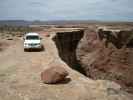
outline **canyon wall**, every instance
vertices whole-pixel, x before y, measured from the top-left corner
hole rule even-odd
[[[76,49],[79,42],[83,36],[84,35],[84,31],[82,30],[77,30],[75,31],[76,30],[69,32],[58,32],[54,38],[52,39],[54,40],[56,45],[58,49],[59,55],[63,61],[64,61],[72,68],[76,70],[77,70],[83,74],[85,74],[85,71],[84,70],[79,63],[76,56]]]
[[[133,47],[133,31],[131,30],[121,30],[117,31],[111,30],[105,30],[99,29],[98,31],[92,30],[86,30],[84,37],[82,39],[78,45],[78,47],[76,51],[77,55],[77,59],[79,60],[81,65],[85,71],[88,77],[95,79],[109,80],[114,81],[120,84],[123,88],[125,90],[133,93],[133,76],[132,78],[133,72]]]
[[[80,30],[68,32],[61,32],[57,33],[55,37],[53,39],[58,49],[59,55],[63,61],[67,64],[72,68],[89,77],[95,80],[99,79],[104,80],[109,80],[114,81],[121,85],[123,89],[129,92],[133,93],[133,79],[132,75],[133,71],[133,44],[133,31],[131,30],[101,30],[103,29],[95,30],[88,29],[86,30]]]

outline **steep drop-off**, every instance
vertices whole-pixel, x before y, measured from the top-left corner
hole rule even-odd
[[[76,70],[77,70],[83,74],[85,74],[85,71],[84,70],[79,63],[76,56],[76,49],[79,42],[83,36],[84,35],[84,31],[82,30],[73,30],[75,31],[67,32],[61,32],[57,33],[55,37],[52,39],[54,40],[56,45],[58,49],[59,55],[63,61],[64,61],[72,68]]]
[[[88,77],[90,77],[94,79],[98,79],[109,80],[114,81],[120,84],[123,88],[125,90],[133,93],[133,76],[132,78],[133,72],[133,49],[133,31],[125,30],[120,31],[106,30],[101,30],[101,29],[96,32],[97,31],[89,31],[91,30],[86,31],[84,36],[77,48],[77,59],[80,61],[81,65],[84,69]]]
[[[101,29],[97,31],[88,29],[84,31],[82,30],[73,31],[69,32],[63,32],[57,33],[55,37],[53,39],[58,49],[59,55],[63,61],[67,63],[70,67],[91,78],[94,79],[109,80],[114,81],[120,84],[124,90],[128,91],[133,93],[133,80],[132,76],[133,70],[133,43],[133,31],[127,30],[121,30],[117,31],[113,30],[101,30]]]

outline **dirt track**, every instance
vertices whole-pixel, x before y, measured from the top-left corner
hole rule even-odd
[[[43,37],[42,41],[44,46],[44,51],[38,52],[24,52],[23,47],[23,41],[21,38],[9,41],[5,40],[11,45],[4,50],[0,52],[0,100],[71,100],[72,98],[75,100],[80,100],[77,98],[82,98],[86,97],[87,99],[87,89],[83,86],[86,81],[84,76],[75,71],[70,68],[63,62],[62,61],[58,55],[58,50],[57,52],[56,46],[52,39],[52,38],[55,34],[56,33],[52,33],[50,37],[41,36]],[[41,72],[46,68],[51,64],[55,64],[60,65],[66,69],[67,69],[70,75],[71,79],[71,80],[57,85],[53,85],[43,84],[40,78],[40,76]],[[82,77],[85,81],[85,82],[80,80],[82,80]],[[81,96],[76,96],[80,94],[81,94]],[[82,92],[80,93],[80,91],[84,91]]]
[[[56,46],[52,40],[52,37],[56,34],[53,34],[55,33],[51,34],[51,37],[47,37],[43,36],[43,43],[45,50],[41,52],[24,52],[23,47],[23,40],[21,39],[17,39],[9,41],[7,42],[11,45],[9,47],[0,53],[0,100],[73,100],[82,100],[82,98],[88,98],[88,92],[87,88],[89,88],[87,83],[93,84],[91,83],[94,81],[86,81],[90,79],[88,79],[84,76],[75,71],[70,68],[62,61],[58,55],[58,50],[57,52]],[[40,74],[45,68],[49,67],[49,64],[55,64],[60,65],[66,69],[68,70],[69,74],[70,80],[60,84],[53,85],[43,84],[40,78]]]
[[[88,91],[84,87],[84,81],[81,81],[82,78],[87,78],[77,72],[68,67],[60,58],[58,55],[58,52],[55,44],[52,39],[52,38],[55,34],[55,32],[50,32],[51,36],[49,37],[43,36],[43,32],[42,34],[41,32],[42,42],[44,46],[44,51],[38,52],[24,52],[23,45],[23,41],[21,38],[17,38],[13,40],[4,40],[9,46],[4,49],[4,50],[0,52],[0,100],[71,100],[72,98],[75,100],[86,97],[85,95],[88,95],[87,92],[85,94],[84,91]],[[40,78],[40,74],[45,68],[49,67],[49,64],[54,64],[61,65],[67,69],[70,74],[71,80],[67,82],[63,83],[59,85],[51,85],[43,84]],[[80,93],[81,90],[80,87],[83,88],[82,92]],[[78,96],[77,95],[81,94],[81,96],[76,97]],[[77,91],[74,90],[76,89]]]
[[[42,84],[40,80],[40,73],[44,68],[45,67],[52,62],[57,55],[57,51],[56,50],[53,46],[54,46],[53,43],[50,38],[46,37],[43,36],[43,40],[42,41],[45,48],[45,50],[40,52],[24,52],[23,47],[23,40],[21,39],[16,39],[15,41],[11,41],[10,44],[10,46],[5,50],[0,53],[0,100],[16,100],[20,99],[29,100],[24,98],[26,98],[26,93],[28,95],[30,95],[30,93],[33,97],[34,93],[36,94],[39,90],[41,84]],[[38,90],[36,90],[37,88]],[[25,96],[23,96],[24,94]],[[34,97],[35,99],[35,96]],[[14,99],[15,98],[17,99]]]

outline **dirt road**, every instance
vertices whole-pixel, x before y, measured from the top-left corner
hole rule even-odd
[[[45,50],[40,52],[24,52],[23,47],[23,40],[21,39],[16,39],[15,41],[11,41],[10,44],[10,46],[5,50],[0,53],[0,100],[18,100],[20,99],[29,100],[30,96],[29,95],[35,99],[36,96],[32,96],[35,94],[41,93],[41,91],[39,89],[42,83],[40,80],[40,72],[50,64],[54,59],[58,57],[56,49],[53,47],[55,46],[51,40],[51,38],[45,37],[43,35],[43,39],[42,41],[45,48]],[[28,97],[25,96],[28,95]],[[37,92],[39,93],[36,93]],[[15,98],[17,99],[14,99]]]
[[[23,41],[20,37],[14,40],[8,41],[8,42],[10,46],[5,49],[5,50],[0,52],[0,100],[70,100],[73,98],[74,100],[78,100],[79,97],[81,98],[82,97],[76,95],[82,94],[81,95],[83,98],[87,96],[84,95],[88,95],[87,92],[85,94],[86,88],[83,87],[84,86],[84,85],[80,79],[79,81],[79,77],[84,77],[84,76],[75,71],[70,68],[62,61],[58,55],[58,50],[57,52],[56,46],[52,39],[52,38],[55,34],[56,33],[52,33],[50,37],[46,37],[42,35],[42,42],[44,46],[44,51],[38,52],[24,52],[23,47]],[[50,64],[60,64],[64,66],[69,72],[70,74],[71,80],[74,80],[68,83],[64,83],[59,85],[53,85],[43,84],[40,78],[40,74],[45,68],[49,67]],[[82,89],[83,88],[83,92],[81,93],[80,94],[81,89],[79,89],[79,91],[75,91],[75,89],[78,89],[80,84]]]

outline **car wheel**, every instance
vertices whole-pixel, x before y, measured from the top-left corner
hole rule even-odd
[[[44,51],[44,46],[42,45],[41,47],[41,51]]]
[[[24,49],[24,52],[27,52],[27,49]]]

